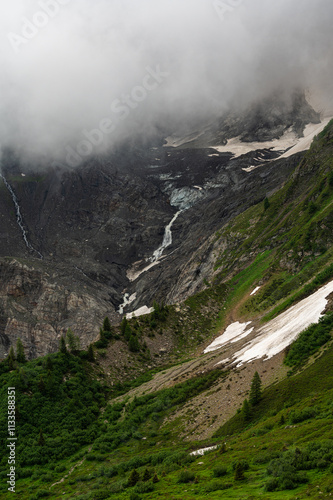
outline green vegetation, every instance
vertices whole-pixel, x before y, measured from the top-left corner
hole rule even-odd
[[[320,319],[319,323],[312,325],[307,329],[301,333],[297,340],[290,346],[285,361],[285,365],[292,367],[298,367],[308,360],[310,356],[316,353],[320,348],[322,346],[332,339],[333,323],[333,313],[329,313]]]

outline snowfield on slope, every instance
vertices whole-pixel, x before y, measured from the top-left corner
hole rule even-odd
[[[247,362],[262,358],[269,359],[282,351],[294,341],[298,335],[312,324],[319,321],[328,302],[327,298],[333,291],[333,280],[316,292],[290,308],[286,311],[275,318],[262,327],[258,329],[256,337],[249,342],[245,344],[243,348],[236,352],[233,356],[233,362],[240,366]],[[224,333],[205,349],[204,353],[208,353],[216,350],[224,346],[231,341],[235,342],[243,338],[253,331],[255,328],[247,329],[251,322],[242,324],[237,322],[228,326]]]

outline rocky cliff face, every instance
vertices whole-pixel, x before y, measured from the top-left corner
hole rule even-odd
[[[96,338],[101,323],[106,314],[116,324],[121,318],[117,311],[125,293],[136,294],[135,301],[124,309],[125,313],[144,305],[151,306],[154,300],[171,303],[182,300],[202,288],[204,280],[212,273],[215,232],[228,220],[278,188],[288,176],[302,155],[273,161],[280,154],[270,148],[251,152],[239,157],[197,145],[175,148],[163,146],[163,140],[159,139],[149,146],[127,145],[106,157],[92,158],[78,169],[69,171],[58,166],[28,164],[12,152],[5,152],[2,159],[2,172],[16,196],[29,246],[24,240],[11,193],[0,179],[0,357],[5,356],[10,344],[21,338],[31,358],[57,350],[60,335],[69,327],[80,336],[83,347]],[[279,137],[286,127],[302,127],[306,122],[317,119],[312,109],[299,102],[291,109],[255,130],[249,125],[249,133],[260,141],[264,126],[269,137]],[[178,210],[182,210],[172,227],[172,242],[156,264],[133,280],[130,270],[146,268],[154,251],[162,244],[165,228]],[[247,121],[253,124],[253,111]]]

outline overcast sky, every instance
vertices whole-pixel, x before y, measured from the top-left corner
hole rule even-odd
[[[149,135],[159,126],[189,122],[219,114],[234,102],[244,105],[277,89],[287,94],[296,86],[317,87],[326,99],[332,92],[332,38],[333,0],[46,0],[2,0],[0,21],[1,35],[0,143],[59,157],[68,153],[69,145],[84,155],[90,144],[98,150],[102,143],[112,145],[136,131]]]

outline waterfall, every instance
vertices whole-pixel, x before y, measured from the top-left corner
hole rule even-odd
[[[24,226],[19,204],[16,195],[11,186],[1,172],[0,171],[0,176],[2,179],[6,187],[11,195],[15,208],[16,212],[16,218],[18,226],[19,226],[23,236],[24,241],[28,249],[38,254],[41,259],[43,259],[43,257],[41,253],[32,246],[28,239],[27,234],[27,233]]]
[[[165,228],[165,231],[162,244],[161,245],[158,249],[154,251],[153,255],[150,259],[151,262],[156,262],[159,260],[163,253],[166,248],[171,245],[172,241],[172,235],[171,228],[173,224],[181,212],[182,211],[178,211],[174,216],[170,222]]]

